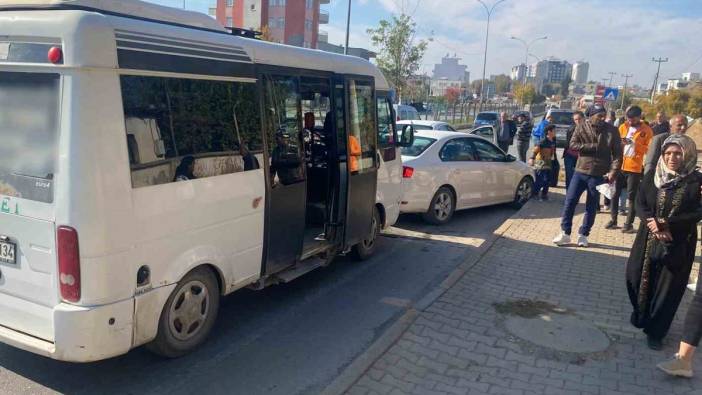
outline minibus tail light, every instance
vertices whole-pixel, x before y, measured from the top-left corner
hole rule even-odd
[[[403,166],[403,178],[410,178],[412,177],[414,172],[414,168],[406,166]]]
[[[81,288],[80,265],[78,237],[77,231],[73,228],[66,226],[59,226],[57,230],[57,241],[58,263],[60,292],[62,299],[68,302],[78,302],[81,297]]]

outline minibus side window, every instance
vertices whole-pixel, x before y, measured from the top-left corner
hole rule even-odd
[[[378,143],[383,153],[383,161],[391,161],[396,159],[396,146],[397,136],[395,131],[389,101],[384,97],[378,97],[377,100],[378,122]]]
[[[127,138],[133,187],[141,187],[260,169],[263,158],[263,137],[261,132],[259,110],[255,83],[138,76],[121,76]]]
[[[268,134],[270,155],[270,181],[272,187],[290,185],[304,181],[302,150],[301,141],[301,99],[299,93],[299,84],[296,77],[286,76],[277,76],[265,75],[264,80],[265,92],[266,130]]]

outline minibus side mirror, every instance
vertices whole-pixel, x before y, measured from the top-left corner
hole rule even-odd
[[[154,149],[157,157],[165,157],[166,153],[164,141],[160,139],[155,141]]]
[[[414,141],[414,129],[412,125],[411,124],[409,125],[405,125],[402,127],[400,139],[399,144],[400,147],[409,147],[413,145]]]

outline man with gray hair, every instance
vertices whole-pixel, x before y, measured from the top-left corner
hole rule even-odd
[[[681,114],[675,114],[670,121],[670,132],[661,133],[654,136],[650,144],[646,155],[644,169],[644,174],[648,174],[650,171],[655,170],[656,166],[661,155],[661,149],[664,142],[671,134],[685,134],[688,126],[687,116]]]

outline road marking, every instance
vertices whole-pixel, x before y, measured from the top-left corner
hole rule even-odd
[[[412,304],[411,300],[393,297],[384,297],[379,301],[382,303],[388,305],[404,308],[408,308]]]

